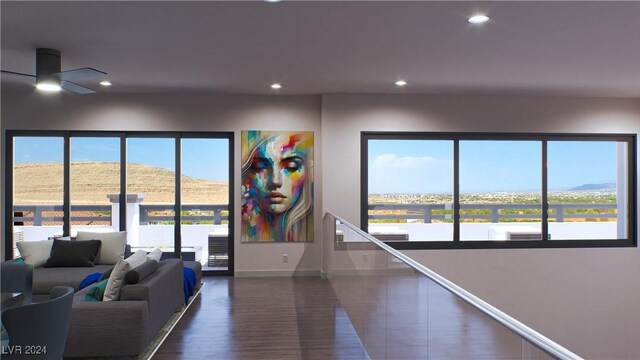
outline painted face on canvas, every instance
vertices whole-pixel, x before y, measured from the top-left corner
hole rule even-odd
[[[285,135],[272,138],[259,146],[252,159],[252,174],[250,175],[251,187],[257,190],[258,203],[261,209],[269,213],[280,214],[290,209],[299,199],[302,193],[306,176],[305,162],[306,153],[299,135]]]

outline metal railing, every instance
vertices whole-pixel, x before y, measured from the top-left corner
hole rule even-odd
[[[404,214],[369,214],[369,220],[405,220],[414,219],[421,220],[425,223],[431,223],[435,220],[445,221],[451,219],[451,214],[442,213],[446,211],[451,212],[452,204],[378,204],[369,206],[369,211],[404,211]],[[508,219],[541,219],[541,214],[504,214],[500,210],[537,210],[541,212],[541,205],[535,204],[461,204],[461,219],[477,219],[488,220],[493,223]],[[563,203],[559,204],[549,204],[549,218],[558,222],[563,222],[567,219],[582,219],[605,218],[614,219],[618,216],[614,212],[593,214],[577,214],[567,213],[566,210],[615,210],[618,205],[611,203]],[[63,205],[15,205],[14,210],[14,224],[18,225],[31,222],[34,226],[40,226],[45,222],[63,222]],[[228,205],[221,205],[183,204],[181,211],[199,213],[194,215],[182,214],[182,221],[197,224],[210,221],[215,225],[221,225],[224,221],[228,221]],[[71,222],[111,222],[111,205],[71,205]],[[172,205],[144,205],[140,204],[140,225],[147,225],[175,221],[174,215],[158,214],[153,213],[174,212],[176,208]],[[464,212],[478,210],[488,212],[488,214],[470,214]],[[74,216],[73,212],[81,212],[94,213],[91,215]],[[212,214],[202,214],[208,212]]]
[[[63,224],[63,205],[16,205],[14,208],[14,225],[18,226],[28,224],[34,226],[41,226],[45,223],[56,223]],[[206,222],[210,222],[214,225],[221,225],[224,221],[228,221],[228,205],[194,205],[186,204],[182,206],[182,211],[198,213],[194,215],[188,214],[182,214],[182,221],[197,224]],[[112,224],[112,209],[111,205],[71,205],[71,222],[85,222],[89,224],[93,222],[107,223]],[[176,211],[174,205],[140,205],[140,225],[148,225],[175,221],[174,215],[158,214],[153,213],[172,212]],[[83,212],[86,214],[78,215],[73,215],[78,212]]]
[[[412,268],[436,283],[458,298],[462,300],[512,331],[533,345],[556,359],[582,359],[579,356],[522,323],[486,302],[462,288],[411,258],[396,250],[333,213],[327,212],[326,214],[338,221],[355,233]]]
[[[183,214],[181,217],[182,222],[190,222],[196,224],[211,221],[213,225],[221,225],[224,221],[228,221],[228,207],[227,205],[195,205],[183,204],[181,207],[181,211],[193,212],[200,213],[197,215],[187,215]],[[163,212],[172,212],[176,209],[174,205],[140,205],[140,225],[146,225],[155,224],[163,222],[171,222],[175,221],[175,215],[158,214],[154,214],[154,212],[162,213]],[[211,215],[205,215],[201,213],[211,212]],[[227,212],[226,216],[222,214],[223,211]]]
[[[435,220],[444,221],[451,220],[452,204],[369,204],[369,220],[407,220],[412,219],[421,220],[425,223],[431,223]],[[466,219],[476,219],[488,220],[493,223],[497,223],[504,219],[531,219],[540,221],[542,217],[542,204],[460,204],[460,217],[462,221]],[[569,213],[565,210],[617,210],[617,203],[555,203],[549,205],[549,219],[556,222],[563,222],[567,219],[572,219],[617,218],[617,214],[613,212],[590,214]],[[520,210],[525,211],[530,210],[539,211],[539,213],[529,214],[514,214],[502,213],[501,210]],[[404,211],[404,214],[371,214],[371,211]],[[468,213],[475,210],[480,210],[481,214]]]
[[[26,223],[31,223],[35,226],[42,226],[44,222],[63,223],[63,205],[16,205],[14,208],[14,225],[22,225]],[[71,205],[71,222],[108,222],[111,224],[111,205]],[[74,212],[81,212],[92,213],[91,215],[85,214],[81,216],[73,215]]]

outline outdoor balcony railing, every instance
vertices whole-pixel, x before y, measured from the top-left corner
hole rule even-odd
[[[452,204],[378,204],[369,206],[369,220],[420,220],[426,223],[451,221]],[[460,204],[460,217],[462,221],[469,220],[488,220],[488,222],[497,223],[502,220],[515,219],[528,219],[541,221],[542,204]],[[549,205],[549,219],[558,222],[564,222],[568,220],[591,219],[616,219],[617,204],[613,203],[555,203]],[[402,212],[401,214],[380,214],[380,212],[391,212],[389,211]],[[577,213],[576,210],[589,211],[598,213]],[[522,211],[522,213],[509,213],[507,210]],[[533,213],[524,213],[528,211]]]
[[[188,222],[192,224],[211,223],[215,225],[219,225],[228,220],[228,205],[182,205],[181,210],[183,213],[181,216],[182,222]],[[174,211],[173,205],[140,205],[140,225],[146,225],[163,222],[170,222],[175,220],[173,215],[163,215],[158,213]],[[227,215],[223,215],[223,211],[226,212]]]
[[[15,205],[14,210],[14,225],[20,225],[41,226],[45,223],[54,224],[63,224],[63,205]],[[224,221],[228,221],[228,205],[204,205],[196,204],[194,205],[182,205],[181,209],[182,213],[181,217],[182,221],[194,224],[206,223],[220,226]],[[81,222],[89,224],[95,223],[111,225],[112,205],[71,205],[71,221],[75,223]],[[175,211],[173,205],[140,205],[140,225],[146,225],[173,222],[175,217],[166,213]],[[74,215],[80,211],[83,215]]]
[[[420,220],[425,223],[442,222],[451,219],[451,204],[379,204],[369,206],[369,220]],[[541,204],[461,204],[461,219],[485,220],[494,223],[510,219],[529,219],[533,221],[541,219]],[[564,203],[560,204],[549,204],[549,219],[558,222],[593,219],[615,219],[617,205],[613,203]],[[41,226],[44,222],[53,223],[61,223],[63,219],[63,205],[15,205],[14,210],[14,225],[28,224],[34,226]],[[193,224],[208,223],[219,225],[228,220],[228,205],[204,205],[200,204],[190,205],[182,205],[182,221]],[[110,222],[112,206],[108,205],[71,205],[71,222]],[[174,211],[174,207],[170,205],[157,205],[140,205],[140,225],[147,225],[175,221],[174,216],[166,213]],[[391,211],[404,212],[401,214],[380,214],[376,212]],[[505,210],[523,211],[523,213],[505,213]],[[575,213],[576,210],[586,211],[591,213]],[[83,212],[83,215],[74,215],[75,212]],[[540,213],[524,213],[534,211]]]

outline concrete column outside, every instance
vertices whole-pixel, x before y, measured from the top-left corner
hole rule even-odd
[[[127,204],[126,210],[127,218],[126,223],[127,239],[127,243],[133,246],[139,246],[140,214],[140,204],[144,199],[144,194],[127,194]],[[108,197],[112,204],[112,226],[116,232],[119,230],[119,194],[109,194]]]

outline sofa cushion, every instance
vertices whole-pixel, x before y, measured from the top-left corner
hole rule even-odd
[[[49,257],[53,243],[53,240],[45,240],[43,241],[20,241],[16,243],[16,245],[25,263],[32,265],[36,268],[44,265]]]
[[[96,259],[95,263],[98,264],[111,265],[115,264],[120,260],[124,258],[126,239],[126,231],[105,233],[95,232],[78,231],[76,238],[76,241],[98,240],[102,241],[102,247]]]
[[[103,301],[111,301],[119,299],[121,289],[124,284],[124,278],[127,272],[147,261],[147,253],[143,250],[139,250],[130,257],[119,261],[115,266],[110,275],[104,295]]]
[[[72,267],[46,268],[42,267],[34,269],[33,276],[33,295],[41,295],[46,294],[48,300],[48,295],[53,287],[58,286],[69,286],[73,287],[75,291],[78,291],[81,282],[88,274],[96,272],[105,272],[111,267],[107,265],[97,265],[94,267]]]
[[[162,255],[162,250],[158,249],[154,249],[154,250],[148,253],[147,255],[149,259],[154,260],[158,263],[161,259]]]
[[[93,267],[97,255],[100,250],[101,244],[99,240],[82,241],[82,242],[59,240],[55,239],[53,243],[50,256],[44,266],[48,268],[53,267]]]
[[[127,272],[125,276],[125,284],[136,284],[151,274],[157,269],[159,265],[157,261],[153,260],[147,260],[146,262]]]

